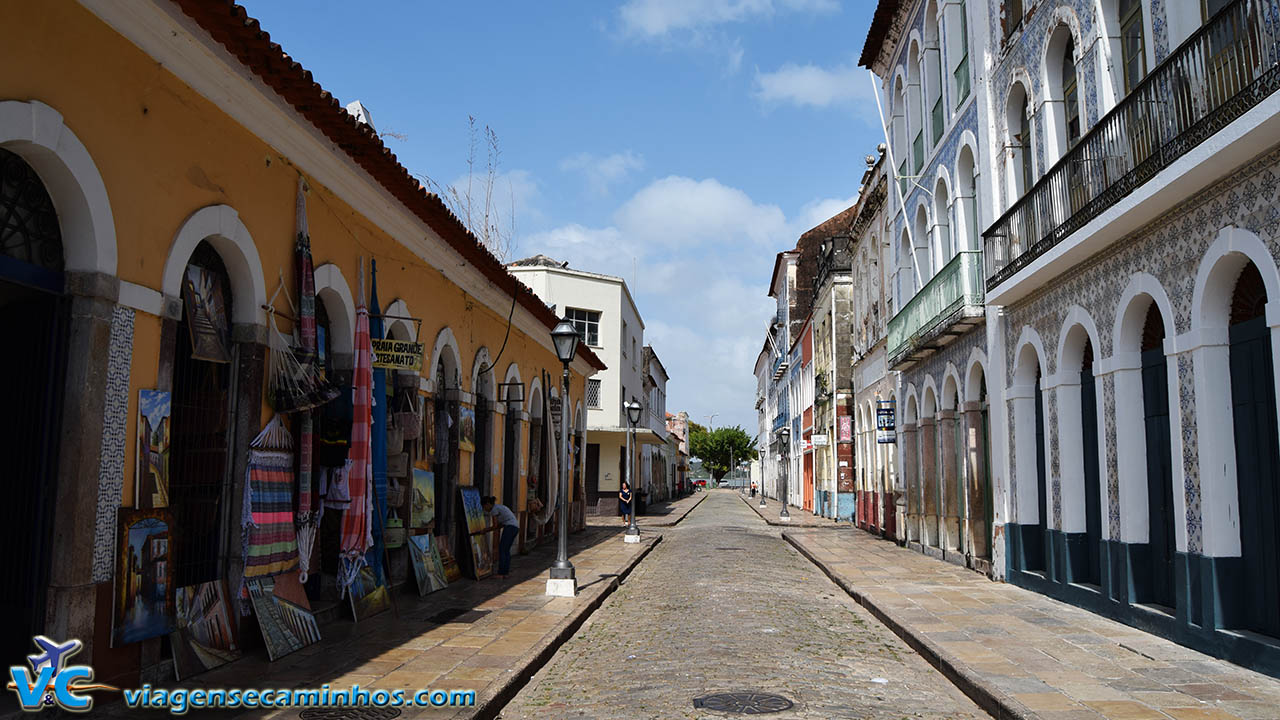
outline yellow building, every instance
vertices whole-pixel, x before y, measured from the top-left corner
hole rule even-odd
[[[357,122],[237,6],[224,0],[49,0],[5,3],[0,10],[0,212],[0,325],[10,344],[3,366],[11,389],[4,438],[10,490],[0,512],[0,540],[10,553],[0,594],[7,615],[0,650],[14,664],[31,651],[33,633],[84,640],[86,648],[75,660],[97,665],[100,679],[123,678],[163,661],[159,639],[110,648],[118,509],[135,506],[139,390],[167,390],[172,400],[168,470],[172,577],[177,586],[224,578],[234,594],[242,558],[240,525],[248,444],[271,416],[263,388],[270,356],[268,301],[284,281],[274,309],[290,317],[285,293],[295,298],[295,201],[301,178],[305,194],[328,371],[349,384],[359,262],[377,260],[377,286],[389,337],[425,344],[422,376],[389,378],[389,385],[416,394],[442,434],[436,458],[438,508],[454,508],[457,485],[476,485],[519,511],[528,528],[521,541],[536,542],[545,529],[527,518],[530,481],[545,498],[546,478],[536,439],[546,416],[543,373],[558,387],[561,370],[549,333],[558,318],[512,276],[393,156],[370,128]],[[229,363],[194,357],[182,284],[191,267],[198,267],[225,292]],[[570,409],[580,445],[584,380],[604,364],[582,346],[571,366]],[[460,449],[458,418],[476,410],[476,452]],[[406,449],[413,464],[434,461],[420,440]],[[434,531],[450,541],[456,534],[446,511]]]

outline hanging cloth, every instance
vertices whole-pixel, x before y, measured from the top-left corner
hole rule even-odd
[[[559,414],[552,411],[550,388],[551,376],[543,372],[543,390],[544,398],[543,407],[548,408],[542,430],[547,449],[545,461],[548,490],[547,494],[548,500],[541,513],[537,515],[538,522],[544,524],[550,521],[557,508],[558,495],[560,482],[560,447],[556,440],[556,434],[554,428],[558,426]]]
[[[347,478],[349,505],[343,514],[340,552],[339,587],[343,596],[366,563],[365,553],[373,545],[367,501],[371,471],[370,425],[373,384],[372,375],[372,349],[369,328],[369,312],[365,303],[363,258],[360,259],[359,294],[354,342],[353,401],[353,421]]]
[[[244,554],[244,577],[249,578],[272,576],[288,572],[298,567],[298,548],[292,515],[293,485],[293,459],[290,434],[283,424],[281,416],[276,414],[250,445],[245,487],[245,500],[242,513],[242,547]]]
[[[383,530],[387,513],[387,421],[386,370],[376,367],[372,372],[373,401],[371,410],[372,498],[373,514],[371,528],[373,535],[373,546],[368,553],[367,560],[376,578],[386,583],[382,568],[383,550]],[[370,314],[370,337],[384,338],[384,328],[377,293],[376,260],[371,261]]]
[[[315,282],[306,211],[305,182],[299,176],[295,207],[296,229],[296,241],[295,248],[299,307],[297,328],[299,345],[296,357],[301,366],[315,369],[317,335],[315,309]],[[299,419],[298,475],[298,504],[295,518],[301,568],[300,581],[305,583],[308,577],[310,561],[320,515],[324,507],[313,498],[313,468],[314,418],[311,410],[302,410]]]

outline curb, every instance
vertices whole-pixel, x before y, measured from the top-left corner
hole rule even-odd
[[[823,530],[824,529],[848,529],[856,526],[850,524],[842,525],[837,522],[833,522],[829,525],[825,524],[821,525],[805,525],[788,522],[781,522],[775,519],[771,519],[762,513],[760,511],[757,503],[752,502],[751,498],[744,496],[740,496],[744,503],[755,512],[764,521],[771,526],[779,527],[813,529]],[[809,512],[798,508],[795,509],[805,513]],[[796,507],[788,505],[789,509]]]
[[[781,537],[786,541],[882,623],[890,629],[982,709],[998,720],[1038,720],[1040,716],[992,684],[962,661],[894,616],[893,612],[853,586],[849,582],[820,560],[789,533],[784,532]]]
[[[674,527],[689,515],[690,512],[701,504],[707,498],[707,493],[703,492],[701,497],[679,516],[675,520],[659,523],[646,524],[641,527]]]
[[[490,694],[485,697],[478,697],[476,706],[458,713],[451,717],[481,720],[493,720],[530,680],[539,671],[550,661],[555,654],[578,630],[584,623],[620,585],[638,565],[663,539],[662,534],[655,534],[643,550],[634,557],[592,598],[575,613],[562,619],[551,631],[552,639],[543,646],[530,651],[518,663],[519,667]]]

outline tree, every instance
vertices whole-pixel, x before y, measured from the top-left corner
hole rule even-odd
[[[750,436],[740,426],[716,428],[709,430],[695,423],[691,423],[690,444],[690,454],[700,460],[713,479],[718,481],[734,468],[734,464],[746,460],[753,460],[757,458],[756,439]]]
[[[504,263],[515,247],[515,203],[514,190],[507,180],[507,193],[510,207],[505,217],[499,205],[501,198],[495,196],[495,187],[500,175],[499,168],[501,153],[498,137],[495,131],[487,125],[483,127],[483,138],[487,155],[482,177],[478,176],[476,167],[479,131],[474,116],[468,116],[468,139],[467,176],[454,185],[443,185],[426,176],[419,176],[431,191],[437,194],[448,207],[482,244]]]

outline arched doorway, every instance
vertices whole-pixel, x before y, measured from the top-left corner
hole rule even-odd
[[[1244,623],[1247,628],[1274,637],[1280,637],[1280,522],[1280,451],[1277,447],[1277,416],[1271,332],[1265,321],[1265,307],[1268,300],[1261,273],[1251,261],[1240,271],[1231,298],[1229,335],[1232,412],[1241,526],[1240,535],[1244,576],[1251,580],[1241,586],[1246,588]]]
[[[190,255],[184,273],[182,315],[176,327],[172,377],[172,418],[168,502],[175,526],[183,531],[172,534],[175,587],[184,587],[215,580],[221,576],[220,551],[224,544],[223,530],[229,525],[222,516],[230,500],[225,495],[231,486],[229,466],[233,428],[231,386],[234,357],[228,312],[234,303],[230,278],[222,257],[208,241],[201,241]],[[192,310],[206,302],[193,296],[195,292],[207,299],[221,297],[221,313],[215,301],[210,312]],[[164,506],[158,503],[144,505],[149,488],[139,487],[138,507]]]
[[[521,416],[523,412],[522,403],[514,398],[523,397],[523,388],[508,384],[504,392],[505,414],[502,503],[517,511]],[[508,373],[506,382],[520,384],[519,375],[513,367]]]
[[[1164,350],[1165,328],[1163,318],[1155,302],[1151,302],[1148,307],[1141,334],[1141,375],[1147,478],[1149,536],[1148,543],[1147,582],[1145,592],[1140,588],[1138,599],[1143,602],[1172,608],[1176,606],[1174,583],[1175,538],[1173,486],[1167,361]]]
[[[11,479],[0,516],[0,541],[13,558],[0,573],[0,608],[5,614],[0,649],[17,659],[31,650],[31,638],[44,630],[55,493],[57,486],[57,459],[65,369],[68,300],[64,296],[62,231],[53,201],[36,171],[16,154],[0,148],[0,327],[8,338],[22,341],[22,347],[4,354],[0,367],[12,380],[0,443],[3,447]]]
[[[472,455],[472,484],[479,490],[482,497],[493,493],[492,480],[493,430],[492,425],[494,394],[494,383],[492,369],[488,367],[488,355],[484,352],[483,359],[477,361],[483,365],[477,374],[473,388],[474,394],[475,429],[475,450]]]
[[[461,523],[455,523],[459,469],[459,441],[458,358],[454,355],[452,346],[447,346],[441,351],[434,370],[434,392],[433,405],[435,448],[433,461],[436,507],[435,535],[442,538],[456,559],[464,546],[465,537],[459,541],[456,536],[463,532]]]
[[[967,509],[968,531],[968,546],[974,557],[990,560],[991,555],[992,501],[990,471],[989,418],[989,400],[984,371],[980,364],[974,363],[966,383],[966,397],[973,398],[965,403],[964,409],[965,449],[968,466],[967,478],[968,486]]]
[[[1098,438],[1097,387],[1094,372],[1094,350],[1091,340],[1086,337],[1081,364],[1080,383],[1081,436],[1084,488],[1085,528],[1085,561],[1080,569],[1082,575],[1074,581],[1101,586],[1101,536],[1102,528],[1100,462]]]

